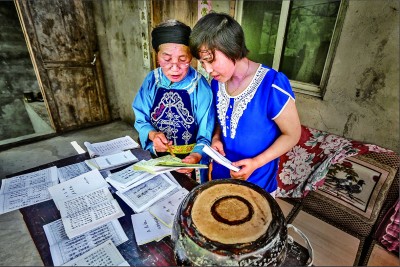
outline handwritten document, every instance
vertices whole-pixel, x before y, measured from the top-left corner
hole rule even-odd
[[[43,226],[46,236],[50,246],[50,251],[54,266],[58,266],[70,261],[87,252],[91,249],[99,245],[108,240],[112,240],[116,247],[129,240],[118,220],[114,220],[91,230],[83,234],[71,239],[68,238],[65,232],[64,225],[60,219]]]
[[[139,147],[139,144],[133,140],[130,136],[126,136],[124,137],[118,138],[108,141],[96,143],[91,144],[90,142],[84,142],[84,144],[88,150],[89,154],[91,158],[98,156],[102,156],[109,155],[132,149]]]
[[[98,170],[91,171],[49,188],[49,191],[57,207],[60,211],[65,230],[68,237],[71,238],[90,230],[100,225],[112,220],[123,216],[124,214],[119,205],[108,189],[108,184],[101,175]]]
[[[69,262],[66,263],[62,266],[130,266],[123,257],[118,250],[112,241],[109,240],[104,243],[94,248]]]
[[[68,198],[63,201],[59,201],[59,207],[60,213],[62,217],[70,217],[77,213],[79,213],[83,210],[92,209],[100,203],[109,202],[114,199],[107,187],[104,187],[99,189],[79,195],[75,197]]]
[[[172,230],[159,222],[157,218],[152,215],[147,211],[131,215],[133,228],[135,235],[136,241],[138,245],[142,245],[151,242],[160,240],[166,236],[171,235]]]
[[[51,199],[51,195],[49,193],[48,188],[57,184],[58,182],[57,167],[51,167],[46,169],[45,169],[9,178],[1,180],[2,184],[0,191],[0,214],[46,201]]]
[[[144,177],[148,175],[148,173],[143,171],[138,171],[133,169],[133,165],[130,166],[120,171],[112,173],[109,177],[106,178],[106,181],[110,183],[112,185],[119,191],[123,191],[131,185],[137,182]]]
[[[64,225],[67,236],[71,238],[86,232],[98,226],[123,216],[124,214],[117,201],[113,199],[111,193],[105,188],[97,190],[88,194],[79,196],[60,203],[60,208],[61,218]],[[97,201],[90,198],[98,198],[98,204],[91,206],[88,205],[88,203]],[[104,197],[102,192],[107,191],[109,195]]]
[[[74,178],[80,175],[88,172],[91,171],[91,167],[90,169],[84,162],[78,162],[80,163],[73,164],[59,168],[58,169],[58,174],[59,180],[61,183],[73,178]]]
[[[146,209],[175,188],[176,188],[176,184],[171,181],[166,175],[162,174],[161,175],[153,176],[148,180],[143,182],[132,188],[127,191],[123,192],[117,191],[116,194],[132,208],[136,212],[140,212]]]
[[[109,186],[98,170],[93,170],[82,174],[76,177],[51,187],[48,189],[58,209],[59,207],[59,202],[71,197],[73,197],[83,193],[95,190],[101,188]]]
[[[156,203],[149,208],[149,212],[167,226],[167,227],[172,228],[173,222],[179,206],[183,200],[186,195],[188,194],[188,190],[182,188],[174,194],[167,198],[163,200]]]

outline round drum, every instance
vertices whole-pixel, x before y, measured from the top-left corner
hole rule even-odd
[[[209,182],[196,187],[183,200],[178,210],[174,223],[172,237],[174,244],[175,257],[178,265],[190,265],[199,266],[210,265],[227,266],[260,265],[265,266],[269,265],[278,266],[285,260],[287,244],[287,229],[285,220],[282,212],[276,201],[263,189],[251,183],[242,180],[224,179]]]

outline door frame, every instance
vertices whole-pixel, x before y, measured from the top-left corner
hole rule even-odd
[[[29,2],[22,0],[14,0],[21,26],[27,46],[32,63],[35,74],[38,82],[39,88],[42,94],[46,108],[48,113],[52,128],[57,132],[61,131],[61,126],[58,122],[60,121],[58,110],[55,102],[51,93],[51,89],[49,79],[47,75],[41,55],[39,51],[40,48],[35,29],[33,26],[34,24],[30,13],[29,6]]]
[[[31,12],[31,6],[33,2],[26,0],[14,0],[15,5],[29,53],[40,90],[42,94],[50,120],[51,126],[57,133],[84,128],[84,124],[78,124],[74,126],[67,126],[63,124],[63,119],[61,116],[60,104],[55,98],[48,72],[49,66],[51,67],[52,63],[50,62],[46,62],[42,57],[40,42],[35,26]],[[84,65],[90,66],[93,65],[93,72],[98,95],[99,107],[102,113],[102,119],[98,121],[93,121],[86,123],[86,126],[91,126],[110,122],[110,113],[108,105],[108,101],[106,95],[106,90],[99,52],[97,51],[96,36],[91,36],[95,45],[94,51],[90,51],[93,53],[93,61],[92,59]],[[96,32],[92,21],[88,24],[90,32]],[[90,10],[85,10],[85,12],[91,12],[91,8]],[[94,19],[87,14],[89,19]]]

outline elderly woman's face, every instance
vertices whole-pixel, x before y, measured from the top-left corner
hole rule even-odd
[[[157,60],[165,76],[172,82],[178,82],[182,80],[186,75],[189,69],[190,62],[192,58],[189,47],[182,44],[167,43],[160,45],[159,50],[157,54]]]

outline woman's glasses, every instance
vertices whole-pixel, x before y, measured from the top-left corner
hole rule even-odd
[[[190,63],[184,62],[173,63],[163,60],[159,60],[159,66],[160,64],[161,68],[168,69],[172,69],[175,64],[179,69],[187,69],[190,65]]]

